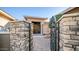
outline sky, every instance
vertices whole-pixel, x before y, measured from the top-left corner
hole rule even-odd
[[[59,13],[68,8],[69,7],[0,7],[0,9],[6,12],[12,16],[16,19],[18,20],[22,20],[24,17],[22,16],[29,16],[40,17],[49,18],[49,19],[53,16]]]

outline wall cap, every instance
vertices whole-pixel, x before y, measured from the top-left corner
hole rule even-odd
[[[79,16],[79,13],[75,13],[71,14],[64,14],[57,22],[57,23],[63,19],[64,18],[68,17],[72,17]]]

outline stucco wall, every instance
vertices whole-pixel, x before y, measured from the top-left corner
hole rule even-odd
[[[61,19],[61,21],[59,22],[60,23],[59,26],[60,26],[60,49],[64,50],[64,51],[73,51],[76,50],[76,51],[79,51],[79,16],[78,16],[79,14],[75,14],[74,16],[73,13],[71,14],[70,15],[68,14],[67,17],[65,16]],[[69,15],[69,16],[68,15]]]
[[[10,21],[15,21],[15,19],[6,13],[0,10],[0,26],[3,27]]]
[[[49,19],[27,19],[27,22],[32,23],[33,22],[40,22],[41,24],[40,23],[41,27],[41,34],[49,34],[50,32],[50,30],[48,26],[49,26],[49,23],[46,21]],[[31,30],[33,34],[33,25],[34,24],[31,24],[31,28],[32,30]]]
[[[3,33],[0,33],[0,51],[9,51],[10,45],[10,41],[9,43],[10,38],[9,37],[9,33],[5,33],[7,32]]]
[[[0,17],[4,18],[6,20],[11,21],[15,21],[15,18],[14,18],[6,13],[2,12],[4,13],[0,12]]]
[[[26,21],[31,22],[33,21],[34,22],[44,22],[46,20],[36,19],[29,19]]]
[[[49,24],[48,23],[44,23],[46,24],[43,24],[43,34],[49,34],[50,32]]]

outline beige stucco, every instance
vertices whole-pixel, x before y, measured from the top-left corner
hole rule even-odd
[[[49,26],[47,21],[46,23],[43,24],[43,34],[49,34],[50,32]]]
[[[4,26],[10,21],[15,21],[15,18],[11,16],[5,12],[1,10],[0,11],[0,26]]]
[[[45,18],[33,17],[25,17],[26,21],[30,23],[31,23],[31,28],[33,32],[33,26],[32,22],[40,22],[41,24],[41,34],[49,34],[50,31],[48,26],[49,22],[46,21],[49,19]]]

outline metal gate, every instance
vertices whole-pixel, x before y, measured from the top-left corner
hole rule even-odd
[[[9,25],[10,39],[10,50],[13,51],[31,51],[33,47],[32,45],[33,45],[31,33],[31,24],[25,21],[18,21],[16,22],[10,22]]]
[[[59,49],[59,36],[58,32],[59,34],[58,25],[56,22],[54,17],[53,16],[50,20],[51,28],[51,29],[50,33],[51,31],[50,36],[51,34],[50,39],[50,43],[51,51],[58,51]]]

